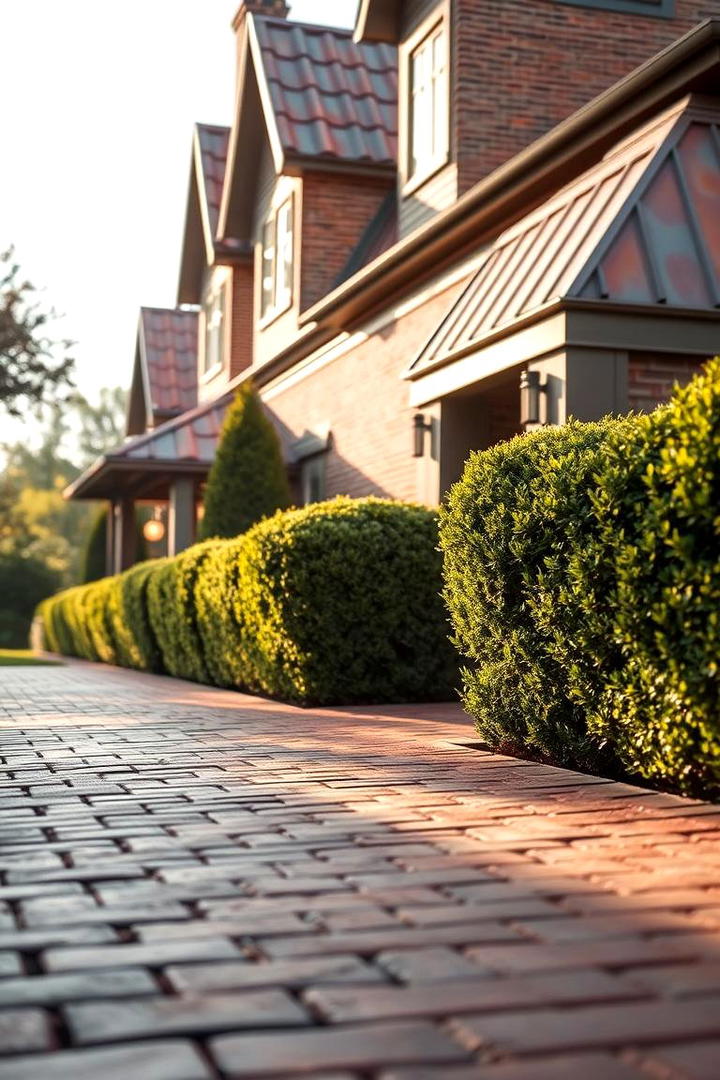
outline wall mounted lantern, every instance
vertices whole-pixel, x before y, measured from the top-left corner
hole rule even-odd
[[[413,457],[420,458],[424,456],[425,444],[425,432],[432,432],[432,421],[426,421],[425,416],[421,413],[416,413],[413,417]]]
[[[541,394],[547,393],[547,386],[541,383],[541,375],[539,371],[526,370],[521,373],[520,380],[520,424],[525,427],[541,423],[540,410],[540,402]]]
[[[165,526],[162,520],[162,511],[160,507],[154,507],[153,516],[143,526],[143,536],[149,543],[158,542],[163,539],[165,532]]]

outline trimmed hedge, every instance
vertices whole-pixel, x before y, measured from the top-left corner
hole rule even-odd
[[[540,431],[472,456],[443,513],[440,542],[445,554],[445,593],[454,623],[456,644],[470,664],[463,673],[465,702],[484,738],[493,744],[600,771],[623,768],[687,792],[709,795],[720,792],[720,360],[715,360],[667,405],[648,415]]]
[[[186,678],[261,693],[299,704],[320,704],[447,699],[452,696],[457,669],[442,598],[437,513],[425,507],[372,499],[339,499],[298,510],[278,512],[235,540],[201,542],[174,558],[146,563],[116,577],[60,594],[40,606],[47,644],[51,650],[158,670],[158,655],[166,672]]]

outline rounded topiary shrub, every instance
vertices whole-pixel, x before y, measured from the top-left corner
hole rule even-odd
[[[564,586],[571,552],[584,548],[597,529],[591,494],[603,447],[615,421],[592,424],[570,423],[524,435],[471,456],[460,481],[453,488],[442,512],[441,545],[444,555],[445,597],[452,617],[456,646],[468,662],[463,672],[465,707],[475,717],[479,733],[494,747],[543,755],[557,762],[596,769],[610,766],[612,756],[588,731],[586,707],[573,699],[569,662],[557,656],[555,616],[562,621],[562,634],[572,636],[574,614],[556,607],[558,590]],[[598,609],[598,625],[608,616]]]
[[[162,658],[155,634],[151,626],[148,608],[148,587],[151,576],[168,561],[159,559],[139,563],[111,580],[113,584],[108,596],[108,619],[115,644],[116,662],[122,666],[158,673],[163,670]]]
[[[192,546],[173,558],[161,561],[150,573],[147,584],[147,608],[150,626],[161,655],[164,669],[174,676],[204,683],[211,682],[203,654],[203,648],[197,621],[196,582],[201,565],[219,541],[209,541]]]
[[[278,437],[252,384],[249,380],[241,385],[225,417],[218,447],[208,478],[204,499],[204,514],[198,529],[198,539],[233,537],[244,532],[255,523],[290,504],[290,491]]]
[[[255,526],[241,541],[228,547],[228,556],[237,564],[230,593],[236,631],[227,648],[234,651],[245,688],[303,704],[430,700],[446,700],[453,695],[457,671],[455,654],[448,640],[449,627],[441,596],[441,558],[438,548],[437,514],[426,507],[371,498],[359,500],[342,498],[277,515]]]
[[[600,581],[611,582],[612,636],[622,660],[607,680],[601,706],[590,721],[593,732],[615,745],[626,764],[652,780],[668,779],[689,793],[720,794],[720,359],[716,359],[684,389],[677,389],[669,405],[617,431],[609,443],[595,501],[602,534],[598,555]]]

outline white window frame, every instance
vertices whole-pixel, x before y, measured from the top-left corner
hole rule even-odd
[[[260,243],[260,318],[262,324],[266,324],[292,307],[294,292],[295,243],[294,200],[292,194],[271,211],[263,226]]]
[[[405,167],[406,183],[413,186],[422,182],[447,163],[449,154],[450,103],[449,90],[449,58],[447,20],[441,19],[422,32],[417,40],[409,42],[406,60],[406,103],[407,149]],[[421,131],[427,133],[427,144],[420,153],[418,142]]]
[[[202,355],[203,359],[201,375],[204,379],[224,369],[226,357],[227,312],[226,293],[226,281],[222,280],[207,291],[203,305],[203,323],[204,331]]]

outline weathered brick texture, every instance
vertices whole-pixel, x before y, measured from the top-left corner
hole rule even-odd
[[[668,401],[676,384],[685,386],[701,368],[701,361],[696,357],[668,356],[654,356],[646,354],[631,354],[629,358],[628,375],[628,408],[634,411],[647,412]]]
[[[392,181],[321,172],[307,172],[303,178],[302,194],[301,275],[301,310],[306,309],[331,291],[367,225],[371,222],[391,186]]]
[[[418,308],[392,321],[350,351],[283,391],[273,393],[267,403],[279,426],[297,439],[305,431],[329,422],[331,426],[331,445],[327,456],[326,497],[343,494],[358,497],[370,494],[405,499],[417,498],[417,464],[411,453],[413,409],[408,404],[408,383],[401,378],[402,373],[459,293],[461,285],[455,285]]]
[[[457,0],[453,32],[454,61],[453,107],[459,193],[463,193],[475,182],[706,18],[720,15],[719,0],[677,0],[672,19],[572,5],[551,0]]]

